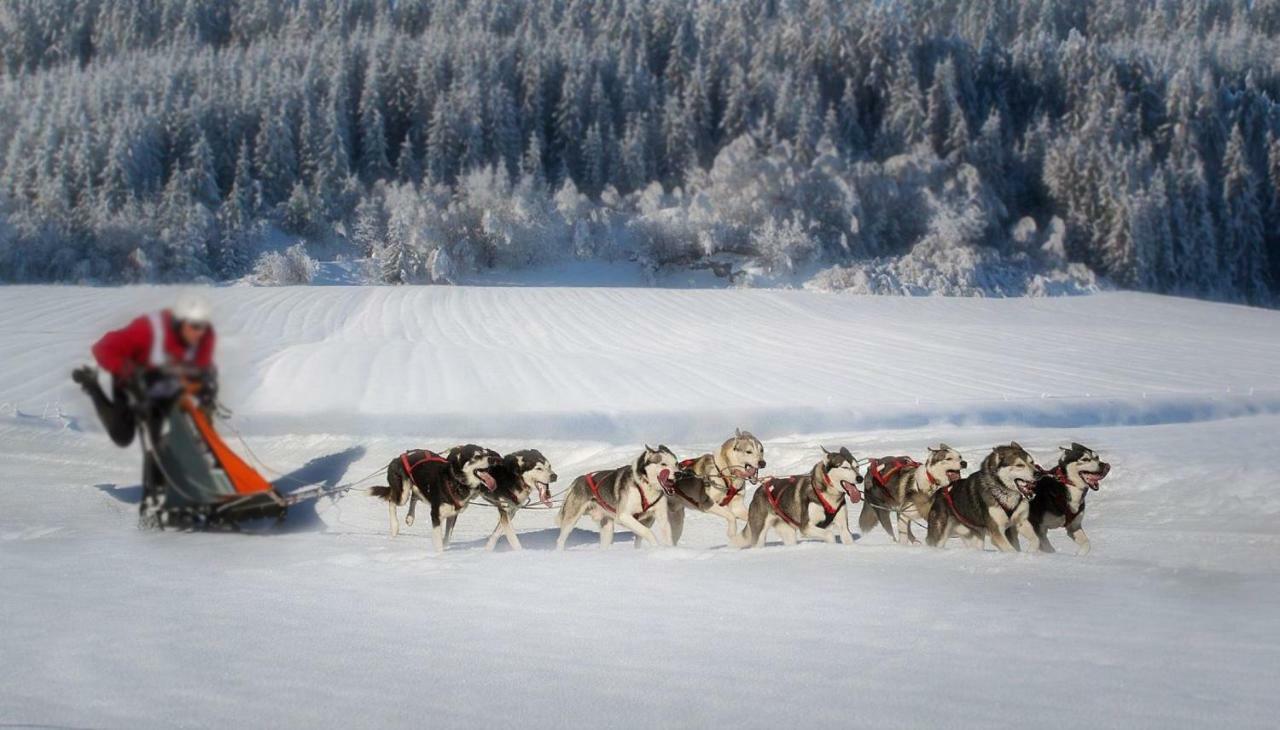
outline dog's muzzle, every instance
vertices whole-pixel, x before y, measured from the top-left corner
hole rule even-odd
[[[1015,478],[1015,486],[1020,493],[1025,497],[1030,498],[1034,498],[1035,488],[1035,484],[1034,480],[1025,480],[1027,479]]]
[[[673,479],[671,470],[662,469],[657,476],[657,479],[664,492],[669,495],[673,495],[675,488],[675,480]]]
[[[1099,489],[1100,483],[1108,474],[1110,470],[1110,465],[1105,462],[1101,462],[1099,471],[1095,472],[1087,472],[1081,471],[1080,475],[1090,489],[1095,491]]]

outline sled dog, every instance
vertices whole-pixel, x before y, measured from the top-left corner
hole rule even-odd
[[[766,467],[763,444],[750,433],[739,430],[713,454],[707,454],[680,462],[682,471],[677,478],[672,496],[666,500],[672,543],[677,545],[682,535],[686,508],[722,517],[727,523],[727,534],[730,544],[737,544],[739,540],[737,520],[747,521],[748,513],[745,491],[747,482],[757,483],[759,469]]]
[[[634,532],[637,548],[643,543],[671,545],[667,508],[661,502],[674,488],[676,474],[680,468],[674,453],[664,445],[654,448],[647,446],[633,463],[616,469],[590,472],[575,479],[569,489],[558,516],[560,531],[557,541],[557,550],[564,550],[569,536],[582,516],[587,514],[600,524],[600,546],[607,549],[612,543],[615,523]],[[652,528],[656,522],[660,529],[655,532]]]
[[[866,468],[865,497],[859,519],[860,531],[865,534],[872,530],[878,521],[885,531],[900,544],[919,544],[912,530],[912,520],[927,521],[935,491],[961,479],[961,470],[968,467],[960,453],[945,444],[941,444],[936,448],[928,448],[929,455],[923,464],[905,456],[872,458]],[[896,537],[891,522],[890,515],[896,515],[897,527]]]
[[[848,510],[844,509],[846,494],[852,504],[861,500],[861,494],[856,485],[864,480],[857,469],[857,461],[846,447],[832,453],[823,448],[824,454],[808,474],[765,479],[755,492],[750,503],[746,527],[739,542],[743,547],[759,547],[764,545],[767,534],[771,528],[777,531],[786,545],[795,545],[800,536],[818,538],[833,544],[838,536],[845,545],[852,545],[854,538],[848,526]],[[822,516],[815,521],[810,509],[816,514],[821,509]]]
[[[486,550],[494,550],[500,537],[505,536],[511,548],[515,550],[522,548],[512,524],[515,514],[527,501],[532,493],[536,491],[540,502],[547,507],[551,506],[550,484],[555,482],[558,478],[545,456],[537,450],[524,450],[511,453],[503,457],[494,452],[489,453],[495,464],[489,471],[496,484],[492,491],[480,491],[479,496],[495,508],[498,513],[498,522],[486,544]]]
[[[1016,441],[1006,446],[998,446],[984,459],[978,471],[937,491],[928,516],[927,544],[941,547],[955,533],[972,546],[982,550],[987,536],[1000,551],[1009,552],[1019,550],[1017,532],[1026,521],[1035,485],[1036,467],[1033,459]]]
[[[436,552],[443,552],[447,546],[458,517],[477,491],[492,491],[497,485],[489,470],[496,465],[489,450],[473,444],[451,448],[444,456],[425,450],[411,450],[392,460],[387,469],[388,486],[373,487],[370,495],[388,501],[392,537],[399,533],[398,506],[410,505],[405,525],[412,525],[416,499],[429,503],[433,533],[433,544]]]
[[[1098,490],[1101,482],[1109,473],[1111,467],[1092,450],[1078,443],[1072,443],[1069,448],[1062,448],[1057,467],[1041,476],[1036,484],[1036,499],[1031,503],[1029,513],[1030,530],[1038,541],[1039,549],[1044,552],[1055,552],[1047,536],[1048,530],[1063,527],[1077,546],[1077,555],[1086,555],[1090,549],[1090,542],[1083,528],[1086,494],[1091,490]]]

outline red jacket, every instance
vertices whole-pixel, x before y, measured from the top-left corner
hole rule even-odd
[[[189,348],[184,345],[175,329],[170,311],[165,310],[156,314],[140,316],[123,329],[108,332],[92,347],[92,352],[99,365],[114,376],[126,377],[139,368],[161,367],[168,364],[183,363],[205,368],[212,366],[216,336],[211,325],[196,346]],[[163,338],[162,347],[156,348],[154,324],[159,324]]]

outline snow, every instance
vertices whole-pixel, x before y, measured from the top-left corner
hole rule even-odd
[[[898,547],[877,531],[850,548],[812,543],[750,551],[725,550],[720,520],[690,515],[680,549],[599,551],[584,520],[568,553],[553,553],[553,514],[533,509],[517,517],[525,552],[482,552],[494,515],[481,507],[463,514],[453,551],[434,557],[422,523],[389,539],[385,507],[359,492],[296,509],[283,529],[260,527],[241,535],[144,533],[134,530],[138,455],[111,447],[65,375],[100,331],[172,298],[175,290],[0,287],[0,608],[0,723],[106,727],[353,726],[679,727],[813,725],[932,727],[1019,721],[1045,727],[1270,727],[1280,706],[1269,677],[1280,662],[1280,507],[1271,455],[1280,425],[1280,313],[1130,293],[1035,300],[858,297],[807,292],[463,287],[213,289],[231,422],[283,489],[357,481],[408,447],[444,447],[467,438],[504,450],[536,446],[551,458],[564,486],[576,473],[629,461],[644,441],[668,443],[681,455],[709,450],[739,424],[765,439],[770,474],[802,472],[817,458],[819,444],[848,446],[859,456],[922,452],[924,445],[946,440],[975,464],[991,445],[1016,438],[1044,463],[1073,439],[1097,449],[1115,468],[1089,503],[1090,556],[1075,558],[1061,530],[1052,536],[1061,554],[1041,555]]]

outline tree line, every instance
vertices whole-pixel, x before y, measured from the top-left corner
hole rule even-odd
[[[708,267],[737,281],[808,274],[837,288],[883,290],[963,290],[1020,293],[1038,276],[1098,277],[1117,286],[1269,304],[1280,275],[1280,0],[987,0],[864,0],[395,0],[7,0],[0,8],[0,273],[8,281],[167,281],[240,278],[281,237],[339,256],[372,260],[370,278],[389,282],[446,281],[463,272],[566,258],[631,258],[651,268]]]

